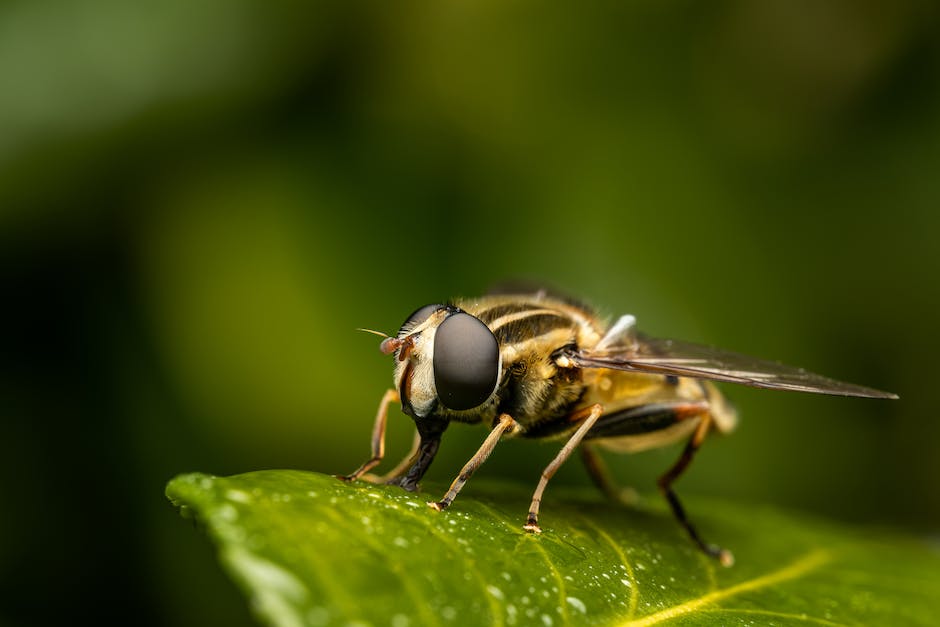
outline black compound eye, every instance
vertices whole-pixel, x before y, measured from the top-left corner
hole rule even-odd
[[[442,304],[430,304],[422,307],[413,312],[405,321],[400,328],[398,336],[403,337],[407,335],[416,327],[422,323],[438,310],[444,307]]]
[[[499,371],[499,349],[497,341],[490,329],[476,317],[462,311],[449,316],[437,328],[434,341],[433,366],[435,383],[439,399],[445,407],[455,410],[465,410],[477,407],[487,400],[496,387]]]

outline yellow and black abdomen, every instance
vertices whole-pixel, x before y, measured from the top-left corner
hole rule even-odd
[[[661,447],[688,438],[698,425],[705,413],[711,414],[714,424],[721,433],[732,430],[736,423],[736,413],[716,388],[709,382],[690,378],[655,375],[604,369],[585,370],[584,375],[589,384],[580,405],[587,406],[599,402],[604,408],[604,413],[587,435],[588,439],[597,441],[603,447],[614,451],[630,453]]]

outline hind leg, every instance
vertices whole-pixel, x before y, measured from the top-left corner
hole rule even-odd
[[[716,545],[707,543],[702,539],[694,525],[690,522],[682,505],[672,487],[673,483],[678,479],[687,468],[704,440],[712,421],[711,414],[705,413],[680,457],[671,468],[659,478],[658,483],[660,489],[668,501],[676,518],[692,539],[706,554],[716,559],[724,566],[732,566],[734,558],[731,552]]]

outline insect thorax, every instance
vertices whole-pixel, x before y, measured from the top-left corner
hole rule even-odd
[[[568,414],[584,393],[580,368],[560,368],[555,361],[556,351],[566,346],[589,345],[600,337],[599,325],[593,314],[579,307],[547,297],[495,297],[459,304],[489,326],[499,343],[503,370],[501,382],[492,403],[481,420],[495,420],[502,412],[511,415],[522,428],[518,435],[546,423],[555,423]]]
[[[520,435],[526,435],[526,431],[538,431],[544,424],[557,423],[568,415],[584,394],[585,388],[582,381],[581,370],[574,368],[560,368],[547,356],[536,351],[521,354],[517,359],[506,371],[506,378],[499,393],[498,413],[506,413],[512,416],[522,428]]]

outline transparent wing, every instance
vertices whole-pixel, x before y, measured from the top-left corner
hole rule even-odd
[[[637,334],[626,346],[611,346],[600,352],[569,350],[565,355],[576,365],[583,368],[604,368],[730,382],[754,387],[842,396],[893,399],[899,398],[894,394],[832,379],[797,368],[711,347],[681,341],[649,338]]]

